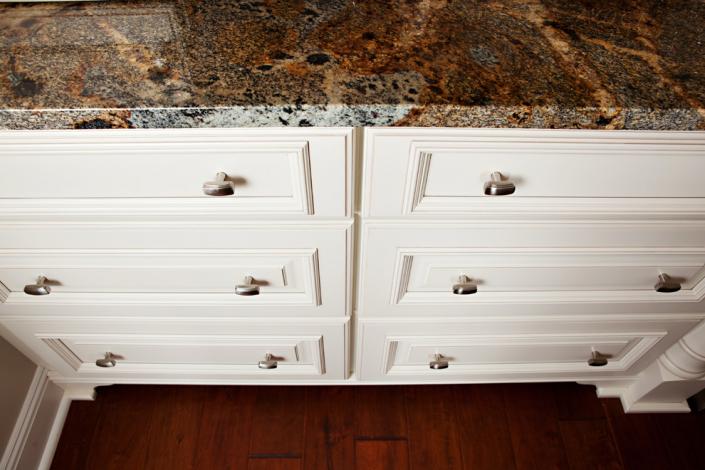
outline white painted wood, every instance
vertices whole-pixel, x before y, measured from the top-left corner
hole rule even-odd
[[[79,378],[83,380],[112,383],[115,378],[129,379],[186,378],[227,378],[252,379],[266,381],[297,378],[306,379],[320,378],[341,379],[345,377],[345,319],[325,321],[271,319],[265,322],[254,319],[210,319],[206,318],[182,319],[129,319],[110,317],[81,318],[71,317],[36,317],[32,318],[6,317],[1,320],[5,327],[12,329],[18,339],[34,350],[53,372],[52,380],[60,383],[65,379]],[[269,352],[279,359],[279,368],[272,370],[260,370],[256,364]],[[102,368],[95,365],[95,361],[103,357],[107,351],[116,355],[118,364],[113,368]]]
[[[549,316],[504,318],[478,317],[470,319],[426,318],[395,321],[387,319],[364,319],[360,321],[358,364],[357,372],[362,380],[406,380],[410,382],[426,382],[451,383],[468,379],[512,381],[518,379],[539,378],[543,380],[558,380],[615,379],[636,374],[701,319],[704,315],[684,315],[638,316],[634,315],[602,319],[591,317],[558,318]],[[590,367],[587,363],[593,349],[610,356],[609,364],[604,367]],[[450,365],[446,370],[431,370],[428,363],[436,353],[448,358]]]
[[[49,381],[47,368],[38,366],[35,371],[33,380],[27,390],[25,400],[16,422],[10,439],[0,459],[0,468],[9,470],[20,469],[49,468],[41,464],[47,451],[53,453],[64,418],[61,414],[61,389]],[[12,380],[12,377],[4,377],[4,380]]]
[[[474,218],[502,213],[520,217],[540,213],[568,216],[579,214],[614,214],[627,217],[634,214],[668,216],[672,213],[703,216],[705,212],[705,187],[701,183],[701,176],[705,171],[705,132],[605,132],[558,130],[476,129],[452,129],[376,128],[366,130],[363,215],[376,217],[399,216],[470,215]],[[515,195],[489,198],[482,193],[484,185],[493,171],[498,171],[517,185]]]
[[[201,316],[205,310],[212,316],[288,315],[344,316],[348,314],[349,285],[347,268],[351,255],[348,222],[281,225],[243,223],[200,225],[96,224],[66,224],[37,226],[11,223],[0,230],[0,246],[9,247],[0,251],[0,280],[9,290],[4,303],[0,305],[0,314],[61,314],[170,315]],[[24,284],[33,282],[41,273],[52,281],[52,293],[45,296],[31,296],[23,292]],[[248,273],[261,285],[261,295],[246,297],[234,295],[234,288]],[[45,249],[46,240],[51,240],[52,249]]]
[[[46,443],[42,453],[40,461],[37,470],[49,470],[59,441],[60,437],[70,406],[72,400],[64,393],[60,401],[50,428]]]
[[[360,316],[449,315],[520,314],[595,314],[645,312],[700,312],[705,294],[705,224],[699,221],[683,222],[577,222],[573,221],[522,223],[400,222],[363,222],[359,301]],[[654,287],[660,272],[671,273],[682,281],[682,291],[669,294],[655,293]],[[478,293],[470,295],[453,295],[452,286],[463,273],[478,282]]]
[[[0,137],[0,199],[2,211],[46,216],[59,209],[65,214],[98,214],[111,211],[131,215],[158,213],[212,214],[224,216],[269,214],[292,215],[341,216],[351,214],[351,129],[179,129],[1,132]],[[234,188],[234,196],[211,197],[203,195],[202,184],[214,179],[217,172],[226,172]]]
[[[0,461],[0,468],[4,469],[13,470],[17,468],[21,459],[41,403],[48,384],[47,369],[38,366],[35,371],[33,379],[27,391],[26,397],[23,404],[14,426],[13,431]],[[11,379],[5,376],[6,381]]]

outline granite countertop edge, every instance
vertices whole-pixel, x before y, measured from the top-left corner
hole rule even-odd
[[[399,105],[286,105],[212,107],[103,108],[36,109],[0,109],[0,129],[7,130],[136,128],[194,128],[275,127],[439,127],[576,129],[693,131],[705,129],[705,109],[692,108],[676,109],[625,108],[601,108],[597,107],[567,108],[556,106],[515,106]]]

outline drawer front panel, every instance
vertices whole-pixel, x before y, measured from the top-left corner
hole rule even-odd
[[[705,174],[705,133],[673,133],[668,135],[651,133],[521,130],[465,130],[373,129],[367,131],[365,174],[365,213],[372,216],[421,215],[510,211],[609,212],[683,210],[703,211],[703,204],[689,199],[705,197],[705,189],[701,175]],[[500,172],[502,181],[513,183],[514,193],[504,196],[485,196],[485,187],[494,172]]]
[[[392,322],[362,321],[361,371],[364,379],[401,380],[414,380],[422,377],[430,380],[512,379],[556,379],[577,380],[595,375],[610,376],[635,373],[653,357],[660,353],[699,321],[699,317],[681,319],[643,318],[636,321],[597,321],[593,320],[571,321],[541,318],[504,321],[481,319],[470,321],[428,321]],[[594,352],[609,362],[604,367],[592,367],[587,363]],[[435,360],[448,361],[447,369],[431,369],[430,363]]]
[[[170,321],[138,320],[132,321],[98,318],[88,318],[80,321],[65,319],[4,320],[4,324],[54,371],[66,379],[91,377],[99,380],[103,377],[130,379],[175,379],[187,377],[194,378],[275,380],[279,378],[344,378],[346,337],[346,325],[345,321],[324,323],[305,321],[295,324],[284,321],[275,322],[186,320]],[[99,367],[95,362],[105,358],[107,353],[117,363],[112,367]],[[276,363],[276,368],[264,369],[258,364],[268,357]]]
[[[415,223],[401,224],[366,222],[363,229],[360,301],[360,315],[417,315],[443,314],[548,313],[619,313],[672,311],[676,312],[699,311],[705,295],[705,224],[696,222],[674,226],[668,223],[593,223],[489,224]],[[662,274],[681,287],[677,292],[664,293],[655,291]],[[475,293],[460,296],[454,289],[459,283],[477,287]]]
[[[96,131],[65,133],[36,133],[28,140],[23,133],[6,133],[0,136],[0,163],[4,169],[0,177],[0,201],[19,209],[36,210],[44,203],[45,207],[138,210],[169,209],[173,211],[203,208],[231,212],[345,216],[347,211],[349,179],[348,130],[309,132],[265,130],[192,129],[185,130]],[[218,197],[204,194],[204,183],[216,180],[216,175],[222,172],[230,193]]]
[[[47,277],[53,294],[70,293],[143,293],[234,294],[236,284],[242,283],[246,276],[252,276],[260,289],[260,295],[289,294],[305,294],[311,303],[321,295],[313,290],[318,283],[318,254],[315,249],[303,250],[223,250],[219,251],[193,250],[176,251],[166,250],[133,250],[66,252],[0,252],[0,281],[13,292],[22,292],[25,285],[34,283],[38,274]]]
[[[39,231],[32,224],[0,230],[0,282],[0,312],[23,314],[39,313],[97,315],[260,316],[344,316],[349,312],[348,223],[333,226],[295,225],[230,224],[200,227],[200,225],[147,227],[140,225],[89,226],[85,224],[44,226]],[[51,291],[48,295],[29,295],[24,289],[37,283],[37,278],[44,276]],[[248,276],[259,290],[259,295],[237,295],[238,287],[246,284]],[[192,249],[205,243],[209,249]],[[54,248],[46,250],[47,239]]]
[[[479,250],[475,252],[462,248],[452,250],[412,252],[404,252],[401,262],[411,264],[408,280],[400,279],[407,284],[399,288],[412,295],[419,293],[450,294],[460,275],[466,275],[478,284],[478,292],[549,292],[602,291],[606,292],[635,291],[652,292],[659,271],[667,273],[674,279],[681,281],[684,289],[689,290],[703,278],[705,267],[705,250],[686,252],[676,250],[670,253],[654,253],[648,250],[580,251],[506,251],[496,252]]]

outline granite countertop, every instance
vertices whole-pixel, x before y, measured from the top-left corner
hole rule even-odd
[[[155,0],[78,3],[0,4],[0,128],[23,129],[50,128],[264,126],[445,126],[705,130],[705,0],[494,0]]]

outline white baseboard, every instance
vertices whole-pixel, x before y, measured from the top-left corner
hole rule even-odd
[[[38,466],[38,470],[49,470],[55,452],[72,399],[64,394],[63,394],[57,410],[43,451],[40,462]]]
[[[49,381],[47,370],[42,367],[37,367],[31,383],[6,448],[0,461],[0,469],[7,470],[40,468],[44,469],[49,468],[54,451],[70,401],[66,399],[66,405],[62,398],[63,392],[54,384]]]

